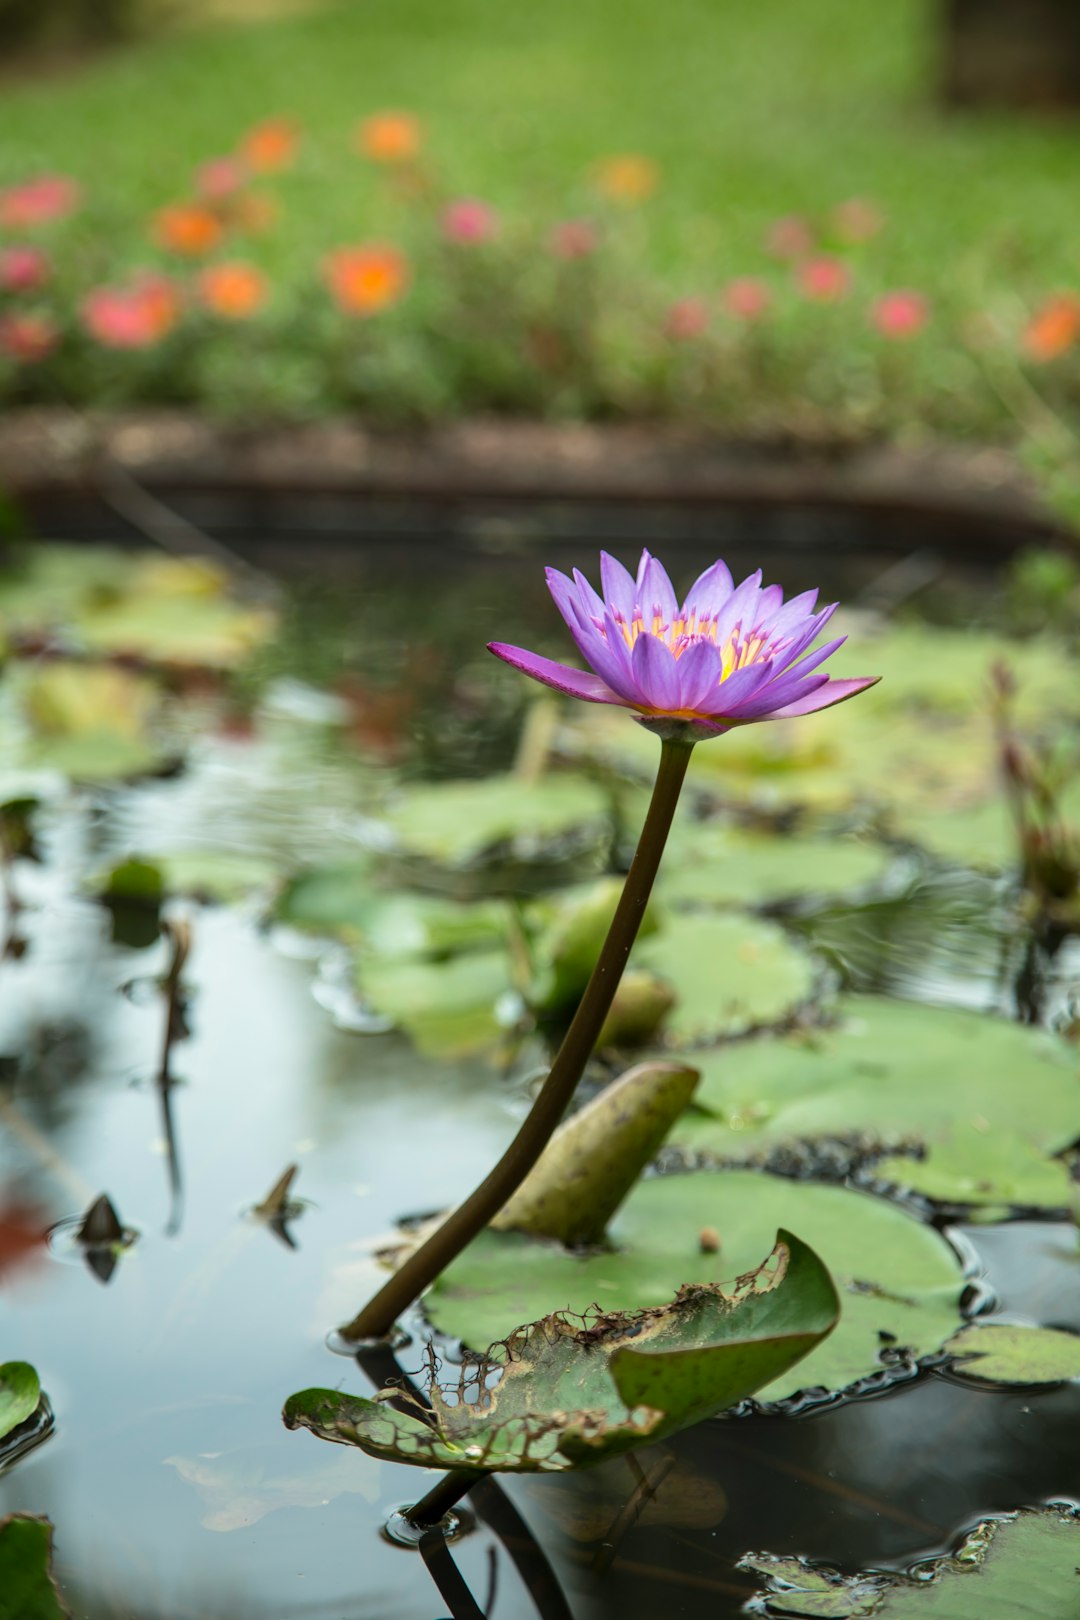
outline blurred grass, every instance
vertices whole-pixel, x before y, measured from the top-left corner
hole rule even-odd
[[[289,272],[333,241],[357,240],[379,228],[387,204],[376,175],[349,148],[349,133],[358,118],[384,107],[408,108],[424,120],[430,154],[457,192],[483,195],[510,214],[538,206],[569,214],[589,207],[589,167],[604,153],[641,150],[659,161],[664,182],[648,209],[648,255],[676,286],[703,289],[760,266],[767,222],[790,212],[821,212],[849,195],[873,198],[890,218],[889,261],[893,282],[934,288],[946,280],[978,298],[984,286],[1075,282],[1080,264],[1080,215],[1073,204],[1080,133],[1066,122],[944,116],[934,107],[936,0],[756,0],[555,0],[523,8],[492,0],[356,0],[349,4],[256,22],[221,22],[127,48],[62,77],[6,83],[0,120],[0,184],[43,169],[63,169],[85,182],[103,217],[146,213],[188,190],[194,164],[232,148],[243,128],[271,114],[295,115],[308,134],[303,163],[278,183],[287,214],[259,254],[270,269]]]

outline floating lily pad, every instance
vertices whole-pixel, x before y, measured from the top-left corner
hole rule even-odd
[[[133,855],[91,881],[91,888],[108,901],[137,901],[157,906],[168,894],[186,894],[204,901],[226,903],[237,901],[254,891],[270,884],[275,878],[274,865],[264,857],[227,851],[190,849],[143,858]]]
[[[376,1010],[405,1029],[422,1053],[449,1058],[478,1052],[493,1045],[503,1030],[497,1006],[509,987],[509,964],[504,950],[483,950],[438,961],[386,961],[375,958],[360,962],[358,973],[360,991]]]
[[[449,876],[491,867],[503,871],[506,886],[523,885],[529,868],[540,879],[547,868],[546,887],[567,880],[569,870],[601,862],[611,842],[612,826],[609,796],[595,784],[579,776],[556,772],[533,784],[508,776],[430,785],[412,790],[395,806],[387,827],[394,856],[416,864],[418,873],[434,880],[440,867]]]
[[[130,777],[162,769],[173,756],[156,731],[156,723],[162,700],[162,690],[149,678],[108,666],[55,663],[36,670],[18,681],[18,699],[28,731],[23,740],[20,762],[31,768],[52,770],[77,780],[98,781]]]
[[[753,1553],[740,1561],[740,1565],[765,1579],[760,1612],[779,1617],[826,1617],[830,1620],[850,1620],[869,1615],[879,1620],[1073,1620],[1080,1608],[1080,1519],[1069,1509],[1053,1507],[1019,1514],[1015,1518],[985,1521],[969,1534],[955,1554],[920,1566],[917,1578],[876,1574],[851,1578],[812,1567],[795,1558]]]
[[[151,664],[183,668],[230,670],[242,664],[268,638],[275,626],[275,615],[264,608],[241,607],[224,598],[194,593],[161,594],[143,590],[118,603],[83,615],[77,625],[79,642],[93,653],[139,658]]]
[[[973,1206],[976,1219],[1004,1218],[1012,1208],[1056,1209],[1069,1207],[1075,1188],[1067,1167],[1060,1159],[1047,1157],[1031,1140],[1010,1130],[959,1123],[941,1134],[925,1156],[890,1156],[874,1164],[874,1176],[907,1192],[915,1192],[940,1203]]]
[[[694,1100],[713,1115],[687,1114],[671,1134],[675,1144],[729,1161],[756,1161],[801,1143],[841,1138],[867,1153],[903,1149],[924,1153],[922,1162],[890,1159],[880,1172],[950,1203],[984,1205],[1062,1203],[1063,1174],[1057,1167],[1039,1172],[1033,1156],[1048,1158],[1067,1149],[1077,1137],[1080,1114],[1080,1056],[1072,1045],[1054,1036],[987,1015],[855,995],[841,1001],[836,1025],[753,1040],[699,1056],[703,1078]],[[1002,1141],[1007,1135],[1026,1145],[1013,1151]],[[980,1158],[979,1139],[985,1139],[985,1156]]]
[[[1014,1385],[1034,1385],[1080,1379],[1080,1335],[1046,1328],[989,1322],[973,1324],[963,1329],[944,1348],[957,1358],[953,1372],[978,1380]]]
[[[586,1466],[676,1432],[724,1410],[785,1373],[828,1335],[837,1320],[838,1300],[828,1273],[812,1249],[782,1230],[771,1255],[727,1291],[711,1285],[681,1289],[673,1302],[646,1312],[597,1314],[577,1320],[558,1313],[511,1332],[479,1365],[466,1365],[453,1389],[443,1390],[434,1376],[427,1392],[435,1425],[428,1420],[428,1408],[415,1403],[415,1413],[329,1390],[308,1390],[290,1398],[283,1415],[288,1427],[306,1426],[322,1438],[351,1444],[392,1460],[448,1468],[539,1472]]]
[[[62,1605],[51,1574],[52,1526],[48,1519],[17,1513],[0,1521],[0,1620],[68,1620],[67,1611]]]
[[[841,1293],[842,1313],[838,1329],[796,1371],[783,1375],[762,1391],[762,1399],[777,1400],[805,1388],[841,1389],[880,1370],[883,1343],[917,1358],[932,1353],[959,1327],[963,1275],[955,1253],[936,1231],[885,1200],[845,1188],[790,1180],[746,1170],[651,1177],[634,1188],[610,1228],[611,1250],[579,1254],[514,1233],[487,1231],[450,1265],[425,1298],[427,1312],[437,1328],[475,1347],[496,1341],[547,1307],[583,1312],[595,1302],[605,1311],[638,1309],[663,1303],[684,1283],[718,1281],[751,1268],[778,1224],[799,1232],[823,1259]],[[705,1227],[720,1235],[719,1253],[701,1253],[700,1235]]]
[[[666,1021],[667,1032],[681,1045],[701,1042],[776,1022],[789,1015],[813,994],[817,972],[813,957],[791,943],[779,926],[742,915],[673,914],[669,915],[656,935],[636,945],[630,959],[634,966],[648,970],[669,983],[677,994],[675,1004]]]
[[[893,853],[873,844],[839,833],[829,838],[751,831],[713,820],[676,825],[666,850],[658,887],[659,896],[668,903],[697,905],[730,904],[763,905],[801,896],[847,894],[881,881],[894,859]]]
[[[34,1413],[41,1397],[40,1383],[36,1370],[29,1363],[14,1361],[0,1365],[0,1439],[2,1439]]]

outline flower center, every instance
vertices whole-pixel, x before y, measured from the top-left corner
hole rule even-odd
[[[648,624],[639,608],[635,608],[633,618],[628,622],[615,611],[613,615],[628,647],[632,649],[640,635],[648,634],[663,642],[678,660],[691,645],[708,640],[719,647],[717,619],[711,615],[698,616],[695,610],[666,624],[660,612],[654,611]],[[736,671],[770,656],[775,650],[769,643],[767,637],[755,631],[744,633],[742,624],[736,624],[721,649],[721,683]],[[602,634],[607,634],[602,623],[594,620]]]

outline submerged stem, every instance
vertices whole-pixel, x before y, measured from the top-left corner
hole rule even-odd
[[[693,745],[681,739],[663,739],[656,782],[638,845],[604,944],[580,1002],[533,1107],[499,1162],[472,1194],[448,1216],[439,1228],[411,1255],[358,1314],[340,1330],[343,1338],[353,1341],[386,1337],[396,1320],[500,1210],[537,1162],[568,1106],[609,1011],[642,920],[677,805]]]

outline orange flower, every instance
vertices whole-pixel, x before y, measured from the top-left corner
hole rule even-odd
[[[276,117],[261,122],[253,127],[241,140],[240,149],[250,168],[258,172],[276,172],[290,167],[294,160],[299,142],[299,129],[291,119]]]
[[[340,248],[328,255],[324,263],[324,273],[332,294],[341,308],[348,313],[365,316],[376,313],[394,304],[403,294],[409,281],[409,267],[404,255],[392,245],[371,244],[364,246]]]
[[[1023,336],[1023,348],[1029,359],[1041,363],[1052,361],[1072,347],[1080,335],[1080,296],[1066,292],[1056,294],[1047,299],[1030,321]]]
[[[659,168],[650,158],[636,154],[621,154],[604,159],[595,169],[595,181],[599,190],[611,200],[626,204],[635,204],[644,201],[656,190],[659,180]]]
[[[407,163],[418,155],[421,144],[421,128],[418,121],[410,113],[395,111],[383,111],[366,119],[358,126],[355,137],[355,145],[364,155],[376,162],[389,165]]]
[[[255,314],[265,303],[268,292],[266,279],[261,270],[249,263],[240,261],[228,261],[205,268],[198,277],[199,296],[204,305],[215,314],[228,320],[244,320]]]
[[[214,212],[198,204],[176,204],[160,210],[154,218],[153,234],[159,245],[174,253],[187,257],[200,257],[213,250],[220,242],[223,232],[221,221]]]

